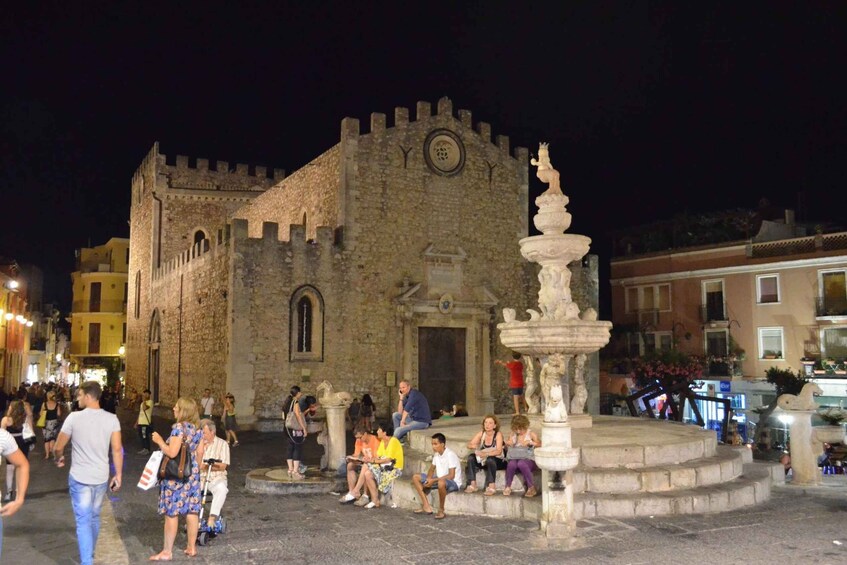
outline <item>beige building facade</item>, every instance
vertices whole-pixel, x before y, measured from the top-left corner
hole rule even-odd
[[[786,223],[765,221],[758,236],[749,241],[616,258],[611,263],[613,322],[627,328],[622,349],[632,357],[674,347],[691,354],[708,357],[711,361],[705,379],[735,381],[726,385],[725,393],[739,388],[739,380],[763,380],[767,368],[776,367],[803,370],[807,364],[809,374],[821,378],[840,378],[847,356],[847,232],[798,236]],[[758,391],[756,399],[745,404],[754,407],[769,396],[767,392]],[[821,399],[823,403],[839,404],[845,395],[840,398]]]
[[[473,122],[469,110],[455,110],[445,97],[435,106],[419,101],[413,118],[407,108],[396,108],[391,126],[383,113],[373,113],[366,132],[355,118],[342,119],[339,142],[288,177],[282,171],[179,157],[172,162],[154,146],[134,176],[131,215],[127,363],[128,385],[137,389],[150,387],[157,402],[169,406],[180,396],[199,397],[204,388],[235,394],[239,422],[268,430],[278,426],[282,402],[292,384],[313,392],[323,379],[358,396],[371,393],[382,416],[396,407],[397,381],[407,379],[428,396],[432,410],[461,401],[472,414],[483,414],[508,401],[506,372],[495,372],[493,359],[509,354],[499,345],[494,329],[503,305],[531,307],[538,283],[520,256],[517,240],[528,235],[528,150],[510,147],[507,136],[492,138],[490,124]],[[584,307],[597,305],[596,261],[595,257],[574,269],[575,295],[583,294]]]

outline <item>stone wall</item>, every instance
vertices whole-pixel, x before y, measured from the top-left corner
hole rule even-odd
[[[279,237],[283,240],[289,240],[289,225],[296,224],[303,225],[304,215],[307,239],[314,239],[317,226],[338,227],[339,146],[336,145],[284,180],[272,190],[268,191],[236,211],[232,217],[249,221],[250,237],[261,238],[262,222],[273,222],[279,224]]]

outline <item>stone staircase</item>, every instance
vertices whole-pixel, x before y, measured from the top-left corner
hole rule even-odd
[[[598,417],[593,428],[574,430],[574,445],[581,448],[580,464],[573,472],[575,518],[628,517],[722,512],[765,502],[770,498],[771,484],[784,484],[784,472],[780,464],[753,461],[748,448],[718,445],[714,432],[675,423]],[[515,519],[538,520],[541,513],[541,496],[529,499],[523,497],[524,488],[521,476],[514,477],[511,497],[502,496],[506,472],[501,470],[496,477],[497,495],[483,496],[484,473],[480,472],[476,478],[481,491],[473,494],[455,493],[448,495],[445,509],[446,513],[496,516]],[[464,462],[468,454],[467,442],[480,426],[474,420],[473,425],[439,426],[410,434],[410,445],[405,448],[406,463],[403,476],[394,486],[394,500],[400,507],[419,508],[410,479],[413,473],[427,471],[431,461],[430,436],[438,430],[448,437],[448,444]],[[533,478],[537,489],[543,490],[540,470]]]

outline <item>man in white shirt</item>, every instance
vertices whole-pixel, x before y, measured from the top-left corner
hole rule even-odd
[[[29,480],[29,465],[28,460],[18,446],[15,440],[9,432],[4,429],[0,429],[0,454],[7,459],[7,465],[13,465],[15,468],[17,489],[15,499],[7,503],[0,508],[0,557],[2,557],[2,518],[11,516],[19,510],[24,502]]]
[[[212,419],[212,412],[215,402],[214,396],[212,397],[210,389],[206,388],[203,396],[200,400],[201,410],[201,419]]]
[[[413,485],[421,502],[421,509],[413,511],[417,513],[432,514],[433,510],[428,497],[431,488],[437,487],[439,496],[439,510],[435,517],[437,519],[442,519],[446,517],[444,510],[447,493],[459,491],[459,485],[463,483],[462,465],[456,453],[452,450],[446,447],[446,438],[442,433],[437,433],[432,436],[431,444],[434,453],[431,465],[427,473],[417,474],[412,477]]]
[[[68,415],[59,434],[54,450],[58,467],[64,467],[63,449],[68,442],[72,441],[72,460],[69,476],[69,489],[76,522],[76,532],[82,565],[92,565],[100,524],[100,513],[107,487],[116,492],[121,486],[123,455],[120,424],[116,415],[100,408],[101,386],[97,381],[87,381],[81,385],[77,393],[79,406],[84,409]],[[110,447],[116,475],[109,480],[109,455]]]
[[[201,455],[203,461],[214,459],[218,461],[212,465],[212,472],[209,478],[209,490],[213,497],[207,523],[209,528],[213,529],[228,494],[227,475],[227,469],[230,463],[230,449],[228,443],[216,435],[216,424],[210,419],[204,419],[200,421],[203,437],[202,441],[203,451]],[[204,462],[201,466],[201,475],[205,478],[207,467]]]

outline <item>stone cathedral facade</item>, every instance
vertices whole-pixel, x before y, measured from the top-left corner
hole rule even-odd
[[[138,390],[150,388],[156,401],[168,407],[180,396],[199,397],[204,388],[235,394],[239,422],[269,430],[278,427],[282,401],[293,383],[312,393],[323,379],[358,396],[370,392],[383,416],[396,407],[397,381],[407,379],[427,395],[433,410],[462,401],[472,415],[510,406],[507,373],[493,362],[510,354],[499,344],[495,328],[502,306],[533,308],[538,285],[535,271],[521,258],[517,240],[528,235],[528,149],[510,149],[507,136],[492,137],[489,123],[473,123],[469,110],[454,112],[450,99],[442,98],[435,107],[419,101],[413,119],[406,108],[396,108],[390,127],[384,114],[373,113],[366,133],[356,118],[342,119],[339,142],[289,176],[279,171],[177,156],[172,162],[154,145],[132,178],[127,347],[127,385]],[[581,307],[597,306],[597,265],[594,257],[574,269],[574,294]]]

